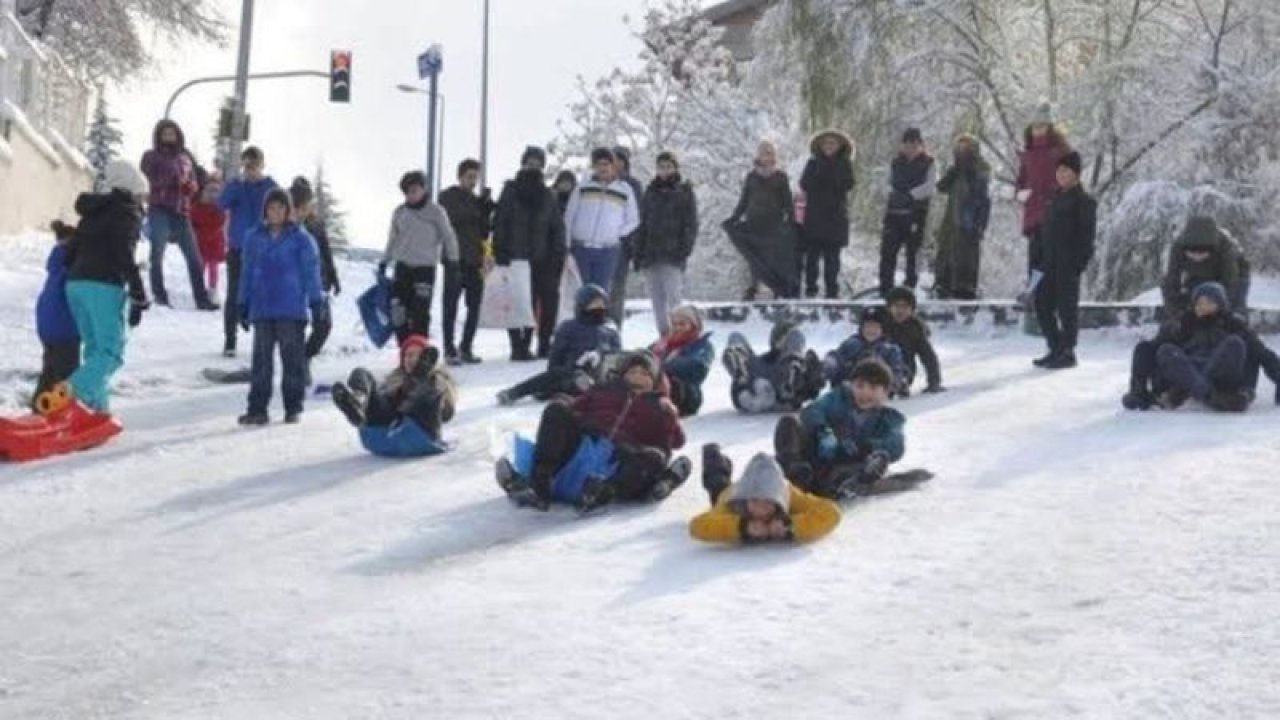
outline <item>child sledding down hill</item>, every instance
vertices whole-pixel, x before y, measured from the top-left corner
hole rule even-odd
[[[555,332],[548,361],[547,370],[499,393],[497,398],[499,405],[508,406],[529,395],[544,400],[556,395],[577,395],[593,385],[599,369],[607,355],[619,353],[622,341],[617,330],[608,317],[608,294],[597,285],[586,285],[579,290],[575,299],[575,317],[562,323]]]
[[[902,350],[886,334],[886,328],[890,323],[889,313],[882,307],[869,307],[862,312],[858,332],[827,355],[823,362],[824,374],[833,387],[839,386],[860,362],[870,359],[880,360],[891,370],[890,396],[909,396],[909,373],[903,358]]]
[[[887,324],[884,329],[887,338],[901,350],[906,376],[900,391],[902,397],[906,398],[922,364],[925,372],[926,384],[923,392],[929,395],[944,392],[940,362],[930,340],[930,329],[923,319],[917,316],[918,303],[914,292],[908,287],[897,287],[888,292],[885,299],[888,310]]]
[[[672,451],[682,448],[686,440],[674,407],[658,389],[660,377],[656,359],[646,350],[625,355],[617,365],[618,378],[591,389],[570,402],[551,402],[543,412],[534,444],[517,437],[515,458],[499,460],[495,469],[498,483],[516,504],[546,510],[553,500],[573,504],[585,513],[613,501],[662,501],[686,480],[692,467],[687,457],[670,461]]]
[[[758,356],[743,335],[736,333],[730,334],[722,360],[732,379],[731,400],[738,410],[745,413],[764,413],[781,410],[794,410],[800,408],[804,402],[817,396],[824,384],[822,363],[813,351],[806,351],[806,338],[792,322],[780,321],[770,330],[770,351]]]
[[[670,315],[670,331],[652,346],[651,350],[660,362],[662,372],[669,389],[669,395],[682,417],[696,415],[703,402],[702,386],[708,375],[714,360],[714,347],[711,342],[711,332],[704,332],[703,316],[696,307],[685,305],[676,308]]]
[[[841,521],[841,511],[835,502],[808,493],[788,482],[777,462],[762,452],[751,459],[738,482],[731,484],[732,462],[720,453],[719,445],[710,444],[703,447],[703,484],[710,497],[712,509],[695,517],[689,527],[691,536],[704,542],[754,544],[773,542],[807,543],[818,540],[830,533]]]
[[[1280,360],[1243,321],[1230,312],[1226,288],[1217,282],[1200,284],[1192,292],[1192,308],[1165,325],[1154,339],[1140,342],[1134,350],[1130,389],[1121,402],[1129,410],[1148,410],[1157,406],[1175,410],[1192,397],[1216,411],[1244,412],[1253,401],[1260,367],[1269,378],[1280,386]],[[1279,388],[1275,401],[1280,404]]]
[[[427,338],[412,334],[400,346],[400,366],[379,383],[370,371],[363,368],[354,369],[346,383],[336,383],[332,390],[333,402],[359,431],[362,444],[372,454],[391,457],[417,457],[438,454],[448,449],[442,440],[441,425],[453,418],[456,405],[456,384],[446,369],[440,366],[438,350],[429,346]]]
[[[856,366],[846,380],[806,407],[800,415],[786,415],[779,420],[775,432],[775,449],[778,461],[788,477],[800,488],[821,496],[835,499],[878,494],[906,489],[887,475],[889,465],[901,459],[905,451],[904,416],[896,410],[886,406],[892,377],[888,367],[879,360],[865,360]]]

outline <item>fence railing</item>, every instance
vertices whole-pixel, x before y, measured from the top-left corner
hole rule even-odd
[[[0,137],[8,139],[14,122],[24,121],[47,142],[63,151],[79,154],[86,131],[92,87],[80,77],[55,53],[25,32],[12,10],[6,8],[0,14],[0,120]],[[22,118],[15,118],[13,110],[17,110]],[[9,4],[0,2],[0,9]]]

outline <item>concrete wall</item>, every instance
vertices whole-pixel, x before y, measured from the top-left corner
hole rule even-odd
[[[23,123],[16,123],[6,117],[0,108],[0,235],[14,234],[32,229],[44,229],[52,219],[61,219],[74,224],[76,219],[72,206],[77,195],[89,189],[93,178],[78,155],[61,150]],[[5,125],[9,130],[7,140],[2,136]]]

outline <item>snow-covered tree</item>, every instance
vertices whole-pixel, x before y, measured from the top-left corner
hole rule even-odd
[[[346,213],[341,209],[329,183],[326,178],[323,163],[317,165],[313,183],[314,203],[317,215],[324,224],[329,236],[331,246],[335,248],[349,248],[350,242],[346,225]]]
[[[118,120],[110,115],[104,91],[99,89],[92,121],[88,130],[85,143],[85,154],[94,172],[96,191],[104,191],[105,167],[118,156],[123,140],[122,132],[118,129]]]
[[[227,28],[218,11],[216,0],[17,0],[18,18],[26,30],[49,44],[75,69],[88,77],[118,81],[131,77],[147,66],[151,59],[144,39],[153,33],[171,44],[198,43],[224,43]]]

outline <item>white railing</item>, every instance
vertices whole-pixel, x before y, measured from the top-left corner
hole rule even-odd
[[[7,139],[14,125],[20,125],[40,135],[45,144],[57,148],[65,158],[82,165],[85,160],[79,150],[85,137],[92,87],[67,66],[58,55],[27,34],[14,14],[11,2],[0,0],[0,140]]]

